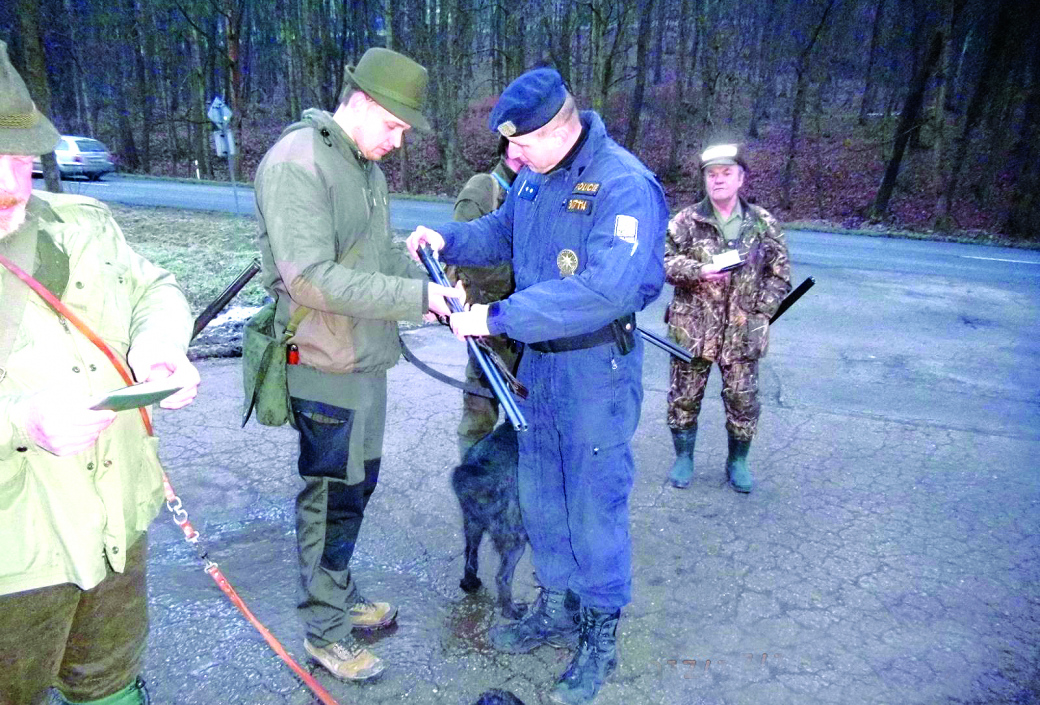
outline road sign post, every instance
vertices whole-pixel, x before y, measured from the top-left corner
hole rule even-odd
[[[232,185],[235,204],[235,213],[239,214],[239,210],[235,172],[235,162],[236,150],[233,136],[229,128],[229,123],[232,116],[232,112],[219,96],[213,99],[207,112],[207,116],[218,129],[214,134],[214,145],[217,156],[227,156],[230,177]]]

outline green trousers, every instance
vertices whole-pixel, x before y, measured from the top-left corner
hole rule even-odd
[[[350,633],[352,626],[349,611],[359,599],[358,589],[351,574],[350,563],[361,528],[366,507],[378,483],[386,416],[386,376],[366,377],[365,404],[351,409],[295,398],[291,401],[300,440],[299,473],[305,485],[296,498],[296,528],[301,590],[298,612],[305,626],[307,638],[317,646],[339,641]]]
[[[109,568],[105,579],[89,591],[68,583],[0,596],[0,705],[26,705],[44,702],[48,688],[57,687],[67,700],[86,702],[102,699],[127,687],[142,671],[148,629],[145,573],[147,540],[143,535],[128,550],[125,571],[119,574]]]
[[[726,417],[726,426],[728,434],[737,440],[750,441],[756,432],[760,409],[758,398],[758,360],[745,360],[726,365],[719,363],[723,382],[722,396]],[[713,361],[696,358],[689,364],[672,357],[668,403],[668,425],[672,430],[687,429],[696,424]]]
[[[468,449],[491,432],[498,423],[499,411],[499,404],[497,400],[463,392],[463,408],[461,420],[457,430],[460,459]],[[518,354],[506,336],[492,336],[485,339],[490,346],[501,358],[508,368],[515,371]],[[468,361],[466,369],[466,382],[490,389],[479,366],[471,356]]]

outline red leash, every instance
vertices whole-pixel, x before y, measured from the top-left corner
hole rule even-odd
[[[204,569],[229,599],[257,630],[275,653],[298,675],[324,705],[340,705],[337,701],[307,672],[292,658],[280,643],[249,609],[219,568],[218,564],[208,558],[208,553],[201,543],[199,534],[191,524],[179,498],[174,491],[166,473],[162,470],[162,478],[167,507],[173,516],[174,521],[184,534],[186,541],[193,546],[198,556],[204,563]],[[40,283],[4,256],[0,254],[0,263],[24,282],[48,303],[57,312],[69,321],[95,345],[110,361],[127,385],[133,385],[134,381],[123,363],[104,342],[86,324]],[[139,410],[148,436],[154,435],[151,421],[145,408],[140,406]]]

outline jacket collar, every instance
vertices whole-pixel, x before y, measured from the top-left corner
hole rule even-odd
[[[491,172],[492,177],[500,184],[504,191],[508,192],[515,179],[518,174],[511,169],[500,159],[499,161]]]
[[[354,142],[328,112],[313,108],[305,111],[302,115],[302,122],[311,126],[320,133],[322,140],[329,146],[337,150],[346,158],[353,157],[363,168],[370,162],[362,154]]]
[[[702,201],[698,202],[694,207],[693,212],[693,216],[696,221],[712,224],[718,224],[716,221],[714,208],[709,198],[705,197]],[[748,222],[751,210],[747,201],[742,197],[738,195],[738,198],[743,220]]]
[[[31,195],[26,207],[26,221],[31,217],[43,222],[64,222],[55,210],[45,201],[37,196]]]
[[[580,175],[592,162],[595,154],[602,142],[607,138],[605,126],[600,116],[594,111],[581,111],[580,118],[586,135],[583,143],[568,165],[561,169]]]

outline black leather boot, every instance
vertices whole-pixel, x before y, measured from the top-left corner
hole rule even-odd
[[[617,666],[616,631],[621,611],[607,612],[583,606],[581,610],[581,622],[578,649],[570,665],[558,681],[550,695],[551,701],[565,705],[581,705],[594,700],[603,684]]]
[[[580,600],[576,594],[569,590],[563,591],[548,590],[543,588],[532,610],[520,620],[490,628],[489,639],[496,650],[514,654],[526,653],[541,645],[549,645],[561,648],[573,648],[578,644],[579,628],[578,624]]]

